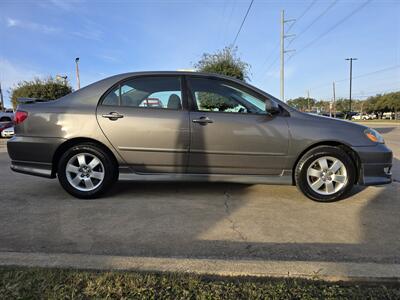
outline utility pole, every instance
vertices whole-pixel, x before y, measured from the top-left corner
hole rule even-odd
[[[310,93],[308,89],[307,91],[307,108],[309,112],[310,110]]]
[[[283,9],[281,12],[281,25],[280,46],[280,59],[281,63],[280,68],[281,68],[280,73],[280,97],[282,101],[285,101],[284,96],[284,67],[285,53],[294,51],[296,50],[285,50],[285,39],[291,37],[296,36],[293,34],[286,35],[285,32],[285,24],[290,22],[294,22],[295,20],[296,19],[291,19],[285,20],[284,11]]]
[[[353,60],[357,60],[357,58],[346,58],[347,61],[350,61],[350,74],[349,91],[349,110],[350,114],[352,110],[352,104],[351,106],[352,102],[352,64]]]
[[[80,89],[80,83],[79,68],[78,64],[79,60],[79,58],[78,56],[75,60],[76,66],[76,71],[77,85],[77,89]]]
[[[0,84],[0,111],[4,111],[4,103],[3,94],[1,86],[1,81]]]
[[[335,119],[336,117],[336,95],[335,86],[335,82],[333,82],[333,105],[332,103],[333,109],[333,115]]]

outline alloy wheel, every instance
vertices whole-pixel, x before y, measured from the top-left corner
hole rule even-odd
[[[327,156],[323,156],[313,161],[310,165],[307,170],[307,181],[311,189],[315,192],[322,195],[331,195],[341,190],[347,183],[348,179],[347,170],[343,162],[335,157]]]
[[[66,166],[66,176],[68,181],[75,189],[86,192],[94,190],[100,186],[103,181],[105,174],[105,170],[103,164],[99,158],[92,154],[88,153],[78,153],[70,158]]]

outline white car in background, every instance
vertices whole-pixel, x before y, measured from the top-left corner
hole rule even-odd
[[[9,138],[13,136],[14,136],[14,126],[10,126],[12,127],[9,127],[1,131],[1,137],[4,138]]]
[[[374,114],[359,114],[352,116],[352,119],[355,120],[369,120],[376,119],[376,115]]]
[[[382,119],[391,119],[389,120],[395,119],[395,113],[391,112],[385,112],[384,114],[383,112]]]
[[[353,115],[352,118],[354,120],[362,120],[363,119],[363,115],[359,114],[355,114],[357,115]]]

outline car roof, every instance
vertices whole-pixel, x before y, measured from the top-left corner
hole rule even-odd
[[[126,77],[126,78],[138,76],[155,76],[159,75],[163,76],[168,75],[182,76],[211,77],[230,80],[235,81],[241,84],[245,83],[245,82],[239,79],[233,77],[220,74],[216,73],[203,72],[191,71],[139,71],[135,72],[129,72],[116,75],[110,77],[108,78],[119,77]]]

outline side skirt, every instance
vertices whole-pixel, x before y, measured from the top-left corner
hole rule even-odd
[[[167,182],[183,181],[184,182],[227,182],[249,184],[263,184],[286,185],[292,185],[292,171],[288,170],[284,170],[280,175],[249,175],[227,174],[198,174],[176,173],[154,173],[150,174],[138,173],[131,173],[128,168],[121,167],[119,171],[119,181],[144,181]]]

